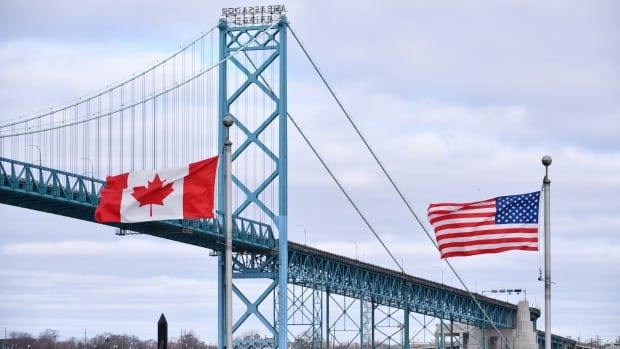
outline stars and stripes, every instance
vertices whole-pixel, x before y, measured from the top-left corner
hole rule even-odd
[[[442,258],[502,252],[512,250],[538,251],[538,220],[540,191],[518,195],[504,196],[476,202],[462,203],[438,203],[429,205],[427,213],[430,222],[434,229]]]

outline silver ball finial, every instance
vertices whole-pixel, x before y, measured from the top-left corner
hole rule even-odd
[[[546,155],[542,157],[542,164],[547,167],[547,166],[551,165],[552,161],[552,158],[548,155]]]
[[[228,128],[232,126],[234,124],[234,120],[232,116],[230,115],[228,115],[224,117],[223,122],[224,126]]]

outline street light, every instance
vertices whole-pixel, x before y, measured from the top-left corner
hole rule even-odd
[[[356,241],[352,240],[346,240],[349,242],[353,242],[355,245],[355,250],[356,260],[358,260],[358,245]]]
[[[29,147],[33,147],[37,149],[39,154],[39,157],[38,162],[39,166],[42,166],[42,154],[41,149],[38,145],[30,144]]]
[[[94,177],[94,164],[89,158],[85,157],[82,157],[79,159],[86,160],[90,163],[91,167],[91,177]],[[86,175],[89,173],[87,172],[86,171],[84,175]]]
[[[299,224],[295,225],[302,228],[304,233],[304,245],[307,245],[307,232],[305,226]]]
[[[442,268],[436,266],[432,267],[438,269],[441,271],[441,283],[444,284],[444,273]]]

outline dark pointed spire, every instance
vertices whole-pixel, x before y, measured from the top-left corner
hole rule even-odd
[[[158,324],[158,349],[167,349],[168,336],[167,321],[163,313],[162,313],[159,319]]]

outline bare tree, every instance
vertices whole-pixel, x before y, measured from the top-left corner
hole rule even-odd
[[[55,349],[56,344],[57,340],[59,337],[59,332],[56,330],[51,329],[47,329],[45,330],[39,334],[38,340],[37,347],[43,349]]]
[[[18,348],[34,348],[37,341],[31,334],[24,332],[11,332],[9,335],[10,342],[10,346],[14,346]]]
[[[189,331],[181,335],[178,341],[180,346],[180,349],[200,349],[204,348],[205,344],[196,337],[193,331]]]

